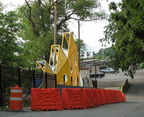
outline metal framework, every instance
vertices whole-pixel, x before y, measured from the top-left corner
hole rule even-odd
[[[77,48],[76,44],[72,35],[72,33],[68,32],[64,32],[62,36],[62,42],[61,46],[59,45],[52,45],[51,48],[49,63],[48,63],[45,61],[36,61],[36,63],[43,71],[44,72],[50,73],[52,74],[56,74],[57,78],[57,84],[67,85],[74,86],[82,86],[82,79],[80,77],[79,66],[78,59],[78,55]]]

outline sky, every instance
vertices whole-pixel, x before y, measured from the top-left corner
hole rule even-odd
[[[82,39],[86,45],[87,47],[87,51],[92,51],[90,52],[94,51],[97,52],[102,48],[106,48],[111,46],[111,44],[107,44],[107,45],[103,47],[102,45],[103,44],[99,42],[99,38],[100,39],[104,37],[103,30],[104,32],[104,27],[109,23],[105,20],[101,21],[91,22],[80,22],[80,39]],[[19,5],[23,4],[25,0],[0,0],[0,2],[1,2],[7,5],[7,9],[12,10],[18,5]],[[70,31],[74,33],[74,38],[77,39],[78,37],[78,25],[77,21],[73,21],[75,20],[69,22]],[[122,1],[120,0],[101,0],[102,6],[103,9],[108,13],[109,13],[108,6],[108,4],[112,1],[117,2],[115,3]]]

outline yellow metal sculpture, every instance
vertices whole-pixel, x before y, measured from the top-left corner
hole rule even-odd
[[[57,85],[58,84],[74,86],[82,86],[82,81],[80,77],[79,66],[78,60],[78,56],[77,47],[72,35],[72,33],[68,32],[64,32],[62,36],[62,42],[61,46],[59,45],[52,45],[51,48],[49,63],[48,63],[45,61],[37,61],[36,63],[43,71],[44,72],[50,73],[52,74],[56,74]]]

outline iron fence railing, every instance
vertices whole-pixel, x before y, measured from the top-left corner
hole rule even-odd
[[[31,69],[25,69],[10,67],[5,66],[1,65],[0,66],[0,106],[5,106],[3,105],[9,102],[10,88],[16,86],[14,85],[18,85],[23,88],[23,93],[26,97],[26,95],[30,95],[31,91],[31,88],[36,88],[40,87],[47,88],[55,88],[56,86],[56,75],[54,74],[50,74],[41,72]]]

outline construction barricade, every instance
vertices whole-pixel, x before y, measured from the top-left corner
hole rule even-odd
[[[121,91],[117,90],[114,90],[114,92],[116,100],[117,103],[122,102],[122,100]]]
[[[126,101],[125,95],[120,91],[116,90],[102,89],[92,89],[86,88],[88,89],[78,88],[62,88],[61,91],[57,88],[50,88],[44,89],[32,88],[32,93],[31,91],[32,96],[31,103],[31,110],[37,111],[50,110],[54,110],[73,109],[85,109],[106,104],[110,104],[115,103],[122,102]],[[61,96],[60,94],[61,92]]]
[[[126,94],[122,93],[122,98],[124,103],[126,100],[125,95]]]
[[[90,108],[94,107],[95,106],[94,101],[93,95],[91,90],[93,89],[84,89],[85,96],[86,100],[87,107]]]
[[[88,108],[87,105],[86,100],[86,96],[84,90],[85,89],[73,88],[63,88],[62,91],[62,96],[63,108],[66,109],[87,109]]]
[[[114,90],[108,90],[108,91],[110,98],[110,103],[116,103],[116,98],[115,97]]]
[[[16,86],[11,88],[10,93],[10,99],[9,106],[9,110],[22,110],[23,109],[22,106],[22,88],[17,85]]]
[[[103,91],[105,89],[96,89],[98,90],[98,94],[100,98],[100,104],[102,105],[106,104],[106,98]]]
[[[121,91],[117,91],[117,94],[119,98],[119,102],[123,102],[122,92]]]
[[[100,106],[101,105],[100,100],[100,98],[98,94],[98,90],[96,89],[91,89],[92,94],[95,107],[96,106]]]
[[[36,111],[40,111],[55,110],[63,110],[62,105],[62,103],[60,95],[60,89],[56,88],[51,88],[43,89],[45,88],[40,89],[36,88],[32,88],[31,91],[31,97],[32,95],[31,104],[31,110]]]
[[[111,102],[110,95],[107,89],[105,89],[103,90],[106,102],[106,104],[110,104]]]
[[[114,102],[117,103],[118,102],[117,99],[118,101],[116,94],[116,90],[111,90],[113,94]]]

